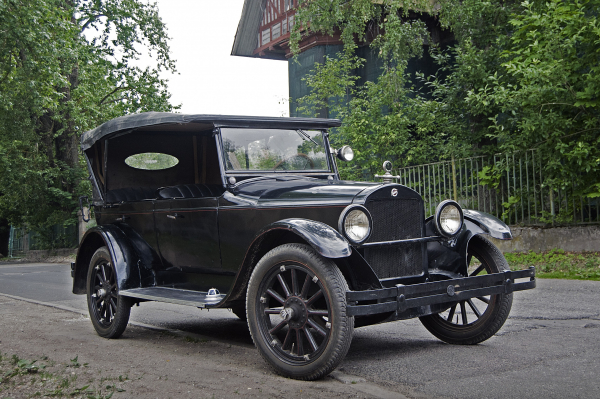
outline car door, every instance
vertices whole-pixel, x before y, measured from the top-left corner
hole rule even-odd
[[[228,287],[227,278],[231,272],[224,272],[221,266],[221,259],[218,234],[217,216],[218,212],[217,203],[217,196],[204,196],[199,198],[174,197],[158,200],[155,205],[155,222],[158,245],[165,268],[160,283],[180,288],[203,291],[213,288],[225,291]]]

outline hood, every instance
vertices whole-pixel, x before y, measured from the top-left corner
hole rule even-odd
[[[275,177],[265,177],[243,181],[236,185],[232,191],[235,195],[249,198],[256,201],[262,205],[289,205],[312,202],[322,205],[331,204],[351,204],[356,195],[367,189],[371,189],[380,186],[380,183],[345,181],[333,181],[297,176],[285,176]]]

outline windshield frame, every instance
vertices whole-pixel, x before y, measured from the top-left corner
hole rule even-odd
[[[219,161],[222,173],[226,181],[228,176],[241,177],[258,177],[268,175],[298,175],[314,177],[330,178],[338,179],[337,166],[331,155],[329,139],[329,135],[326,129],[302,129],[304,132],[309,131],[316,131],[320,132],[323,138],[323,147],[325,155],[325,159],[328,169],[323,169],[313,170],[309,169],[295,170],[285,170],[281,169],[271,170],[240,170],[228,169],[226,163],[226,152],[224,142],[222,129],[237,129],[244,130],[248,128],[228,127],[220,127],[217,132],[219,143]],[[292,127],[278,127],[276,128],[252,128],[258,130],[281,130],[296,131],[300,128]],[[297,133],[301,136],[303,134]]]

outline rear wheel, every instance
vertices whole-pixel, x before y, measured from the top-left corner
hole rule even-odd
[[[509,315],[512,304],[512,294],[498,294],[473,298],[453,304],[448,310],[440,313],[419,318],[423,325],[436,337],[448,343],[469,345],[483,342],[495,334],[502,326]],[[487,239],[479,235],[473,237],[469,243],[467,253],[469,276],[475,276],[501,272],[510,269],[501,252]]]
[[[94,254],[90,262],[87,280],[87,297],[89,313],[94,327],[99,335],[106,338],[118,338],[125,330],[130,316],[131,302],[129,298],[118,296],[117,278],[114,266],[111,260],[107,247],[101,247]]]
[[[307,245],[295,244],[286,244],[272,250],[260,260],[252,274],[247,293],[248,324],[254,342],[263,357],[278,373],[295,379],[312,380],[320,378],[330,373],[344,358],[349,348],[353,332],[353,317],[346,316],[346,293],[348,286],[341,272],[333,262],[323,258]]]

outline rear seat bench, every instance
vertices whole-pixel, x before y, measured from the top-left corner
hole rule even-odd
[[[135,187],[133,188],[123,188],[119,189],[111,190],[106,193],[106,202],[109,203],[134,202],[146,200],[151,200],[156,198],[156,188],[146,187]]]
[[[159,194],[160,198],[193,198],[216,197],[221,196],[224,192],[224,188],[219,185],[195,184],[187,184],[185,185],[180,185],[168,187],[160,190]]]
[[[219,185],[193,184],[187,184],[162,188],[157,196],[157,188],[145,187],[123,188],[108,191],[106,194],[106,203],[134,202],[158,199],[183,198],[191,198],[220,197],[224,192],[224,188]]]

